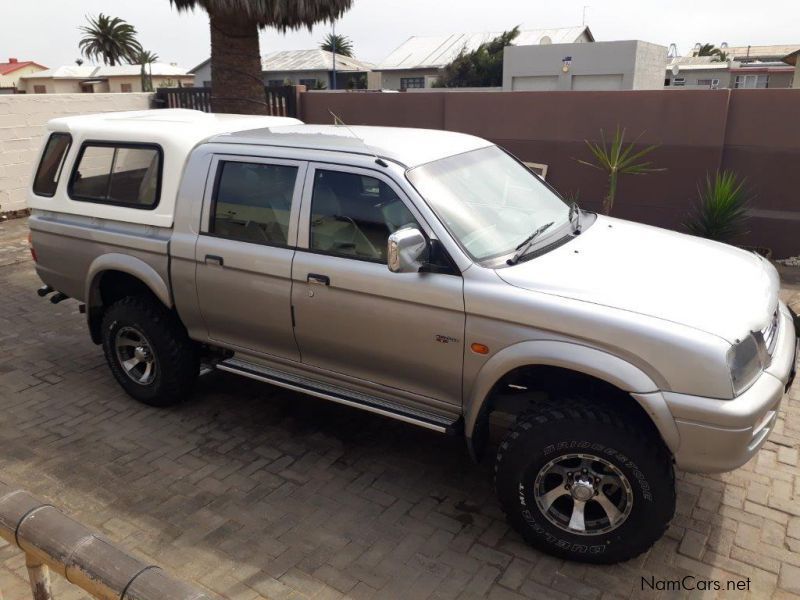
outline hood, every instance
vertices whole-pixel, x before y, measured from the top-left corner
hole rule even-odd
[[[521,288],[634,312],[686,325],[718,336],[731,343],[767,326],[778,303],[779,279],[774,267],[757,255],[728,245],[637,223],[599,216],[595,223],[574,240],[546,254],[495,272],[507,283]]]

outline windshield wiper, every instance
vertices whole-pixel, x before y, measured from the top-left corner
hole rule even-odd
[[[552,221],[541,226],[535,230],[515,248],[516,252],[513,257],[506,261],[508,265],[515,265],[520,259],[529,249],[538,236],[551,227],[555,223]]]
[[[581,233],[581,210],[577,202],[573,202],[570,206],[568,219],[572,225],[574,219],[573,229],[573,233],[577,235]]]

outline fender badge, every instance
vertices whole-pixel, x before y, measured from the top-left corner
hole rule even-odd
[[[458,339],[453,337],[439,334],[438,333],[435,337],[435,338],[437,342],[446,344],[449,343],[454,343],[459,341]]]

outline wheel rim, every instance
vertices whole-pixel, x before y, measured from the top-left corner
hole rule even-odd
[[[148,385],[155,379],[157,368],[157,361],[149,341],[143,333],[133,327],[125,326],[118,330],[114,339],[114,344],[117,360],[127,377],[136,383],[142,385]]]
[[[590,454],[569,454],[560,456],[546,464],[538,473],[534,485],[534,493],[538,508],[551,523],[563,531],[578,535],[597,535],[607,533],[619,527],[627,520],[633,505],[633,492],[627,477],[615,466],[603,458]]]

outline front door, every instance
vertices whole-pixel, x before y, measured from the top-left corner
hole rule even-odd
[[[305,364],[375,384],[401,390],[449,404],[460,405],[465,320],[462,277],[456,273],[391,273],[386,266],[387,237],[400,227],[414,225],[425,231],[420,219],[397,185],[385,175],[372,170],[316,164],[308,169],[300,219],[300,233],[292,270],[292,301],[296,317],[295,335]]]
[[[292,328],[291,301],[291,267],[296,237],[299,201],[306,163],[294,161],[225,157],[213,160],[212,169],[216,169],[214,189],[203,218],[203,224],[196,246],[196,282],[199,306],[210,339],[232,347],[299,361],[299,355]]]

